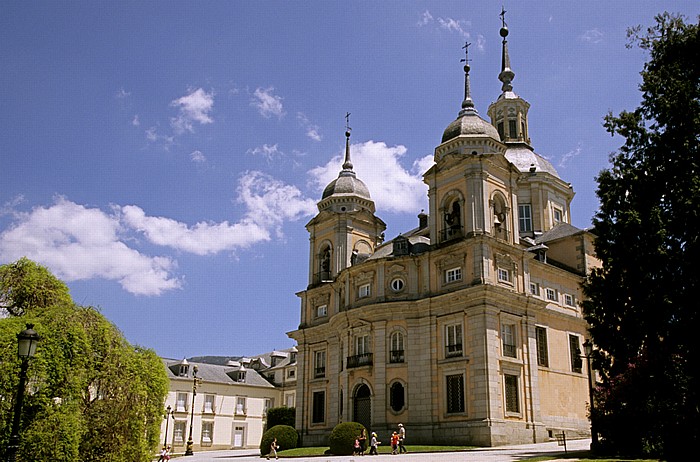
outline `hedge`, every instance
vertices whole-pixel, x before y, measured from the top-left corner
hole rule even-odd
[[[293,449],[297,447],[298,439],[298,435],[296,431],[293,427],[285,425],[276,425],[265,432],[262,437],[260,445],[260,452],[263,457],[270,452],[270,446],[275,437],[277,439],[278,449],[281,450]]]
[[[352,455],[354,450],[354,442],[364,428],[365,431],[365,435],[367,435],[367,431],[362,424],[355,422],[345,422],[337,425],[332,431],[329,438],[330,453],[334,455]]]

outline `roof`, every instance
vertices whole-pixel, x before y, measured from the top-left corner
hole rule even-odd
[[[450,123],[443,133],[442,143],[461,136],[468,136],[489,137],[494,139],[500,141],[500,137],[495,127],[490,123],[481,118],[476,111],[462,111],[456,120]]]
[[[567,223],[559,223],[552,228],[536,238],[536,244],[545,243],[584,232],[586,231],[573,226]]]
[[[523,144],[524,145],[508,145],[505,154],[506,158],[518,168],[520,172],[530,172],[532,167],[535,167],[535,172],[546,172],[558,178],[559,178],[559,174],[550,162],[527,146]]]
[[[232,373],[237,373],[242,365],[232,366],[204,363],[190,360],[188,363],[190,367],[187,376],[180,376],[174,373],[171,367],[180,365],[183,360],[161,358],[166,366],[166,372],[169,379],[176,379],[189,380],[193,378],[193,368],[197,365],[197,377],[206,382],[229,384],[242,384],[261,387],[274,388],[271,384],[256,371],[249,368],[245,368],[245,382],[237,382],[237,375]]]

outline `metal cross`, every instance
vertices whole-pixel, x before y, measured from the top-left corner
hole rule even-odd
[[[349,125],[349,118],[350,114],[351,113],[347,112],[345,117],[346,119],[346,131],[348,131],[348,133],[351,129]]]
[[[507,26],[505,20],[505,15],[506,11],[504,8],[504,6],[502,6],[502,11],[499,16],[501,16],[502,22],[502,27],[506,27]]]
[[[465,42],[465,45],[461,48],[464,49],[465,49],[465,58],[460,60],[460,62],[464,62],[468,64],[468,63],[470,60],[468,58],[468,47],[472,44],[468,42]]]

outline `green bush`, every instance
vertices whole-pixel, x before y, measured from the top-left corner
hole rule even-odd
[[[270,446],[275,437],[276,439],[280,450],[293,449],[297,447],[298,439],[298,435],[296,431],[293,427],[286,425],[276,425],[265,432],[262,437],[260,445],[260,452],[263,457],[270,452]]]
[[[293,427],[295,426],[295,407],[275,407],[267,410],[267,430],[277,425],[285,425]]]
[[[345,422],[337,425],[332,431],[329,438],[330,453],[334,455],[352,455],[354,448],[354,442],[364,428],[365,434],[368,434],[365,428],[362,424],[355,422]]]

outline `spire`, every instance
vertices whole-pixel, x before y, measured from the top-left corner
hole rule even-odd
[[[503,83],[502,90],[504,92],[512,91],[512,86],[511,82],[516,74],[510,69],[510,62],[506,37],[507,37],[509,32],[505,20],[505,14],[506,12],[502,6],[502,11],[500,14],[502,21],[502,27],[500,30],[500,34],[503,39],[502,42],[502,68],[498,78]]]
[[[346,145],[345,160],[343,164],[343,170],[352,171],[353,167],[350,156],[350,148],[349,141],[351,129],[349,125],[349,118],[350,114],[348,111],[345,116],[346,120],[346,130],[345,134],[346,138]]]
[[[469,74],[470,68],[469,64],[470,59],[468,57],[468,49],[471,43],[465,41],[465,45],[462,47],[465,51],[465,58],[459,61],[465,63],[464,68],[465,76],[464,99],[462,103],[462,109],[460,112],[460,116],[470,112],[477,114],[479,113],[475,108],[474,103],[471,97],[470,82]]]

